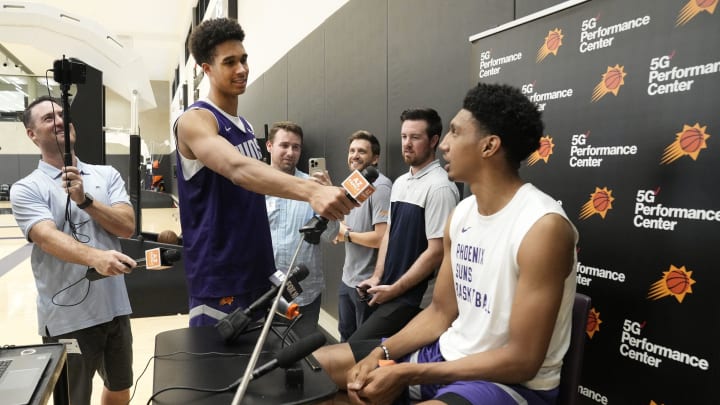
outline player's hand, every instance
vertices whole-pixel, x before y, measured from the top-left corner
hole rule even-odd
[[[364,359],[348,372],[347,379],[348,382],[347,389],[348,396],[352,403],[357,404],[389,405],[394,403],[398,396],[400,396],[407,387],[404,375],[404,371],[409,368],[407,364],[397,364],[380,367],[377,366],[377,358],[371,355]],[[371,368],[374,359],[375,367]]]
[[[354,208],[360,205],[352,201],[345,195],[345,191],[341,188],[332,186],[323,186],[311,195],[309,202],[313,210],[320,216],[329,220],[341,220]]]

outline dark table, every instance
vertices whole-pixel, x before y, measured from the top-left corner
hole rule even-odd
[[[33,350],[37,353],[50,353],[50,361],[44,372],[37,388],[29,404],[34,405],[47,404],[51,394],[53,394],[54,405],[69,405],[69,389],[66,360],[66,350],[64,344],[56,343],[51,344],[16,346],[0,349],[0,357],[17,356],[21,355],[23,351]]]
[[[216,389],[226,387],[242,378],[258,337],[259,331],[252,332],[244,335],[240,342],[227,345],[214,327],[199,327],[178,329],[160,333],[156,336],[154,369],[153,392],[169,387],[187,387]],[[337,391],[337,387],[322,369],[313,370],[306,360],[301,360],[291,372],[291,381],[302,383],[286,385],[287,371],[280,368],[249,382],[242,404],[253,405],[313,403],[330,397]],[[198,392],[186,389],[175,389],[163,392],[155,397],[154,404],[231,404],[237,388],[237,384],[231,390],[221,393]],[[271,331],[268,336],[256,366],[257,367],[273,359],[273,354],[280,349],[280,338]],[[215,352],[241,354],[238,356],[174,354],[178,352],[205,353]]]

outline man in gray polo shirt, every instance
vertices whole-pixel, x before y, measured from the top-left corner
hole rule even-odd
[[[392,181],[381,173],[378,177],[373,184],[376,190],[362,206],[351,211],[340,226],[337,240],[345,243],[345,259],[343,267],[342,282],[339,288],[339,313],[338,327],[342,342],[346,341],[371,314],[375,307],[369,307],[366,293],[355,288],[372,275],[377,259],[377,252],[386,230],[390,204]],[[377,166],[380,156],[380,143],[371,132],[360,130],[352,134],[349,139],[348,160],[349,169],[362,171],[370,165]]]
[[[136,262],[121,252],[119,237],[130,237],[134,231],[136,218],[119,171],[109,166],[90,165],[79,160],[74,154],[75,132],[71,123],[69,135],[64,132],[63,109],[53,98],[42,96],[26,107],[23,117],[27,135],[40,149],[41,159],[36,170],[14,184],[11,190],[12,209],[15,219],[28,241],[34,244],[30,261],[38,290],[37,309],[39,333],[45,343],[62,341],[70,343],[67,356],[70,385],[70,402],[76,405],[90,405],[94,374],[98,371],[104,382],[102,405],[125,404],[129,403],[132,380],[132,337],[129,318],[131,309],[123,276],[136,266]],[[105,278],[91,282],[85,279],[88,267],[92,267]],[[72,165],[65,165],[63,152],[69,140],[71,147]]]

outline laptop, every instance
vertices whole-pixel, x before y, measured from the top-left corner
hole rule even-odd
[[[30,402],[35,391],[51,358],[50,353],[33,353],[31,354],[0,357],[0,405],[26,405]]]

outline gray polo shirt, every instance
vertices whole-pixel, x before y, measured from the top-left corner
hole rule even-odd
[[[38,292],[37,302],[38,326],[40,336],[47,336],[46,327],[52,337],[107,322],[117,316],[131,314],[131,309],[123,276],[114,276],[91,282],[84,280],[87,266],[64,262],[33,245],[31,264]],[[37,170],[12,185],[11,192],[12,211],[19,226],[28,241],[31,228],[40,221],[49,220],[54,222],[59,230],[67,234],[71,234],[69,221],[65,220],[67,195],[62,187],[60,170],[40,160]],[[78,160],[77,166],[83,177],[83,188],[98,201],[108,205],[121,204],[130,204],[123,179],[115,169],[109,166],[99,166],[86,164]],[[70,221],[75,224],[80,241],[98,249],[122,251],[118,237],[108,233],[83,210],[77,208],[74,202],[70,202]],[[83,280],[71,287],[61,291],[79,280]]]

